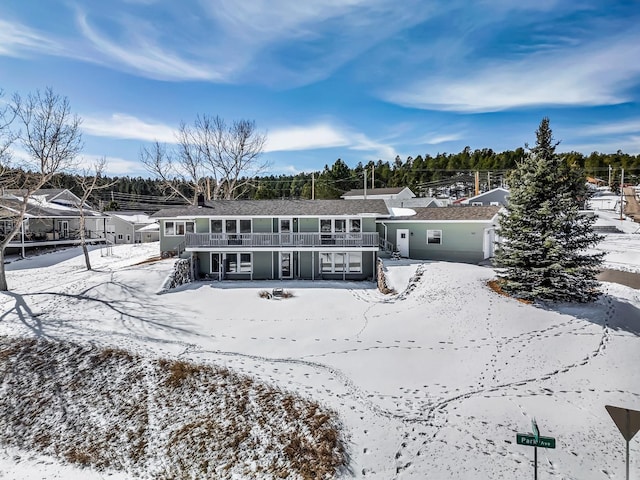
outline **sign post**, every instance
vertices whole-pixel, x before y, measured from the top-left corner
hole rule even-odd
[[[532,426],[532,429],[536,443],[536,445],[539,441],[539,430],[535,418],[533,418],[531,422]],[[534,448],[534,480],[537,480],[538,476],[537,475],[537,444]]]
[[[556,440],[552,437],[546,437],[540,436],[538,427],[534,418],[532,421],[532,427],[533,433],[517,433],[516,436],[517,444],[521,445],[532,446],[534,447],[534,480],[537,480],[537,447],[556,449]]]
[[[629,480],[629,443],[630,441],[640,429],[640,411],[632,410],[624,408],[607,405],[605,407],[611,417],[621,433],[626,442],[626,480]]]

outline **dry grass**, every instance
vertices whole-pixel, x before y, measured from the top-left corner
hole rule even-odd
[[[4,393],[0,398],[0,443],[51,455],[68,462],[92,468],[126,471],[130,476],[162,479],[225,478],[260,478],[321,479],[333,477],[347,462],[346,449],[337,415],[314,402],[289,394],[226,369],[179,360],[151,360],[119,349],[103,349],[62,342],[16,338],[0,337],[0,368]]]
[[[491,280],[487,282],[487,286],[492,290],[500,295],[508,297],[513,298],[518,301],[525,304],[533,304],[532,300],[528,300],[520,298],[512,297],[510,294],[503,290],[502,285],[503,281],[495,279],[497,280]]]

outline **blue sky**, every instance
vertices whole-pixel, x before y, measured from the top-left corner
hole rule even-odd
[[[72,110],[83,119],[84,158],[107,156],[109,174],[149,176],[138,161],[140,148],[154,140],[171,144],[180,121],[191,123],[198,114],[219,115],[227,120],[252,119],[268,136],[265,155],[274,174],[318,170],[340,158],[352,166],[372,160],[461,151],[465,146],[501,151],[535,143],[535,131],[542,117],[549,115],[555,138],[562,141],[559,151],[640,153],[640,5],[638,1],[486,0],[469,1],[391,0],[178,0],[4,0],[0,5],[0,87],[8,98],[14,91],[23,94],[48,87],[70,99]]]

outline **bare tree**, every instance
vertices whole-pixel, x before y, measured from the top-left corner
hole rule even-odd
[[[238,197],[249,183],[251,178],[266,170],[269,166],[268,162],[259,160],[266,142],[266,134],[258,131],[254,121],[244,120],[235,121],[228,127],[225,121],[217,116],[211,119],[203,115],[202,119],[197,119],[194,125],[195,129],[202,129],[201,125],[207,125],[211,133],[207,133],[213,140],[213,146],[205,157],[206,164],[217,180],[214,198],[233,199]],[[246,181],[241,178],[248,178]]]
[[[211,117],[204,115],[196,117],[193,125],[181,124],[176,135],[177,148],[170,150],[156,142],[150,149],[142,148],[141,160],[149,172],[160,178],[172,193],[194,204],[198,194],[205,191],[205,179],[213,179],[213,191],[209,197],[216,199],[235,199],[242,193],[242,189],[249,184],[251,178],[268,168],[269,163],[259,161],[266,141],[266,135],[257,131],[255,122],[246,120],[234,121],[229,127],[220,116]],[[180,191],[175,182],[177,178],[192,188],[193,200]]]
[[[0,89],[0,105],[3,105],[0,109],[0,168],[4,169],[7,165],[7,163],[10,158],[10,154],[9,149],[15,138],[14,134],[10,129],[11,124],[15,116],[13,115],[11,110],[8,105],[3,104],[2,98],[5,93]]]
[[[181,129],[177,135],[180,147],[176,150],[169,148],[156,141],[149,147],[142,147],[140,154],[140,160],[148,171],[162,181],[164,189],[169,192],[170,197],[178,197],[191,204],[195,204],[197,193],[201,191],[201,185],[204,174],[200,160],[191,144],[179,139],[185,134]],[[186,195],[180,187],[186,184],[191,190],[191,195]]]
[[[82,193],[79,201],[76,205],[79,212],[80,218],[79,232],[80,236],[80,244],[82,248],[85,260],[87,270],[92,270],[86,239],[86,215],[88,206],[88,201],[95,191],[109,188],[117,183],[117,179],[108,183],[98,184],[103,175],[107,164],[105,156],[94,162],[91,170],[85,169],[82,174],[78,179],[78,186]]]
[[[19,175],[19,170],[11,169],[5,164],[3,183],[4,187],[17,189],[10,206],[2,205],[3,216],[12,220],[13,226],[0,241],[0,291],[8,291],[4,265],[5,251],[9,242],[23,227],[29,199],[34,192],[42,187],[58,173],[74,166],[78,154],[82,148],[82,141],[79,117],[71,113],[68,99],[55,94],[50,87],[43,92],[38,91],[23,98],[16,94],[9,105],[9,109],[20,129],[12,134],[19,143],[28,157],[16,167],[24,171],[24,176]]]

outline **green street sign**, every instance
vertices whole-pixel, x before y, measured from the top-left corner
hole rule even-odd
[[[556,442],[555,438],[549,437],[538,436],[537,440],[534,435],[528,434],[522,434],[518,433],[516,436],[517,444],[545,448],[556,449]]]

